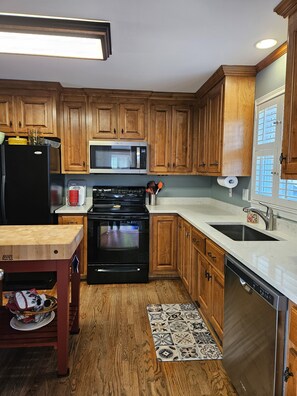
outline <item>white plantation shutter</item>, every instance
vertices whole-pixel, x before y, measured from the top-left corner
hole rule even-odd
[[[279,92],[269,98],[257,99],[256,108],[255,129],[254,134],[253,157],[252,188],[252,192],[251,197],[252,201],[262,201],[270,205],[284,209],[297,210],[297,180],[286,180],[280,179],[281,169],[279,158],[281,152],[281,148],[283,121],[284,92]]]

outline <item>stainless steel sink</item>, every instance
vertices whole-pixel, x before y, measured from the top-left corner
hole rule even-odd
[[[278,241],[279,239],[273,237],[263,232],[254,229],[250,227],[243,224],[232,224],[228,223],[222,224],[209,224],[209,225],[233,240],[238,241]]]

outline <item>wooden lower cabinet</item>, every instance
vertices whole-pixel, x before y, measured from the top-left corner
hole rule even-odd
[[[185,287],[190,295],[191,291],[191,243],[191,225],[186,221],[179,217],[178,222],[178,262],[177,266],[179,275],[182,280]]]
[[[79,224],[83,225],[84,233],[82,248],[81,257],[81,261],[80,265],[81,271],[81,279],[86,279],[87,271],[87,216],[85,215],[70,215],[64,214],[66,215],[59,215],[58,218],[58,223],[61,224],[67,225],[72,224]]]
[[[297,396],[297,306],[290,303],[289,306],[289,316],[290,314],[289,323],[289,335],[287,355],[287,363],[286,372],[288,373],[286,385],[286,389],[285,396]]]
[[[223,337],[224,303],[224,251],[211,241],[206,238],[206,254],[198,254],[197,258],[198,264],[198,288],[196,293],[199,306],[206,319],[208,320],[219,339],[222,343]]]
[[[177,275],[177,215],[167,215],[150,215],[150,277],[178,276]]]

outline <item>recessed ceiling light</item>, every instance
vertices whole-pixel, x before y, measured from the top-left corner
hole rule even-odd
[[[263,40],[262,40],[256,43],[256,47],[259,49],[267,49],[272,47],[276,45],[277,44],[277,40],[273,39],[265,39]]]

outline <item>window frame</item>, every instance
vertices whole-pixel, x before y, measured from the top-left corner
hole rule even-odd
[[[260,110],[259,107],[272,100],[282,96],[284,97],[285,91],[285,86],[283,86],[255,100],[255,111],[254,124],[253,147],[252,166],[251,185],[250,202],[256,207],[263,210],[263,206],[258,203],[261,202],[273,208],[276,214],[280,216],[280,217],[289,218],[293,220],[297,220],[297,202],[279,198],[279,182],[281,180],[281,166],[279,162],[279,156],[281,152],[282,145],[283,123],[283,111],[281,115],[281,124],[277,126],[276,131],[275,143],[266,143],[267,152],[274,152],[274,164],[272,180],[273,185],[272,190],[272,197],[263,196],[255,193],[256,175],[256,166],[257,154],[261,152],[260,145],[257,145],[258,127],[258,114]],[[265,150],[263,145],[263,154]]]

